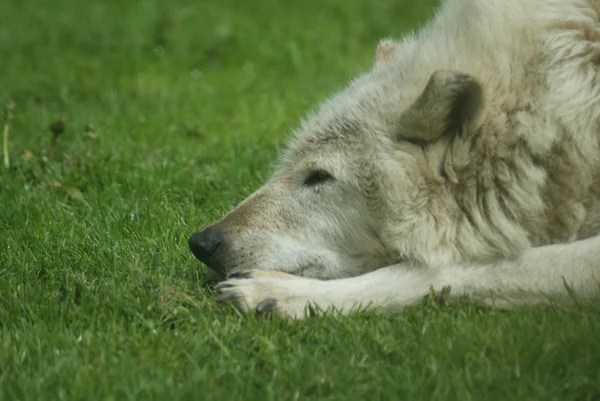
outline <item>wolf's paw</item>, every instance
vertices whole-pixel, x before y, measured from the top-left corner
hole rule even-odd
[[[254,270],[236,274],[225,281],[216,286],[216,290],[220,293],[218,299],[219,303],[231,303],[240,311],[245,313],[254,311],[257,318],[265,318],[271,315],[294,319],[302,318],[315,313],[315,308],[311,294],[321,281],[309,279],[274,271]]]

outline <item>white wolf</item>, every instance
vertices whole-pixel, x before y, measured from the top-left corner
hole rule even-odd
[[[555,299],[565,295],[591,299],[597,295],[600,271],[600,171],[600,0],[445,0],[432,21],[420,31],[399,41],[383,40],[377,49],[374,66],[324,103],[300,125],[271,180],[223,218],[190,237],[190,247],[195,256],[214,269],[229,269],[229,279],[218,286],[221,301],[231,301],[240,309],[301,319],[312,305],[344,313],[366,309],[392,313],[421,300],[431,290],[451,286],[451,296],[468,295],[477,303],[507,307]]]

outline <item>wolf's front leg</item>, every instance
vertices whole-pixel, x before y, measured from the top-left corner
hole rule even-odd
[[[580,300],[594,300],[600,292],[600,236],[565,244],[550,245],[525,250],[518,257],[490,263],[439,266],[435,268],[416,267],[404,264],[390,266],[356,277],[326,281],[298,277],[272,271],[251,271],[243,278],[233,278],[220,284],[217,288],[221,293],[220,300],[231,301],[242,311],[256,310],[258,314],[272,312],[283,317],[302,318],[312,309],[333,309],[342,313],[368,309],[391,313],[400,312],[405,306],[419,302],[429,291],[432,286],[437,292],[447,285],[451,286],[451,297],[466,295],[476,304],[506,308],[575,297]]]
[[[393,313],[400,312],[405,306],[419,302],[427,293],[433,277],[425,270],[408,268],[402,264],[387,267],[356,277],[326,281],[295,276],[275,271],[255,270],[244,273],[219,284],[216,289],[220,292],[219,300],[223,302],[231,301],[239,310],[245,312],[254,310],[258,316],[272,313],[281,317],[302,318],[317,310],[333,310],[339,313],[347,314],[359,310],[374,310]]]

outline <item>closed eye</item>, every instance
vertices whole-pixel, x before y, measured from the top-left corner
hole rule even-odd
[[[311,172],[305,180],[304,183],[305,186],[314,186],[332,180],[334,180],[334,178],[331,174],[326,171],[322,170],[316,170]]]

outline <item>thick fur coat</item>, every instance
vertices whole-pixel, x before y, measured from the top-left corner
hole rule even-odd
[[[260,189],[221,220],[199,231],[190,240],[190,248],[199,259],[218,270],[226,269],[235,276],[220,285],[221,300],[232,300],[241,310],[253,309],[301,318],[309,304],[346,311],[364,307],[395,312],[425,296],[430,286],[452,285],[452,294],[471,296],[478,301],[508,306],[541,301],[565,294],[570,287],[583,296],[595,295],[600,268],[600,241],[595,237],[600,227],[600,0],[445,0],[433,20],[416,33],[397,41],[386,39],[379,44],[372,69],[355,79],[344,89],[327,100],[300,124],[273,177]]]

